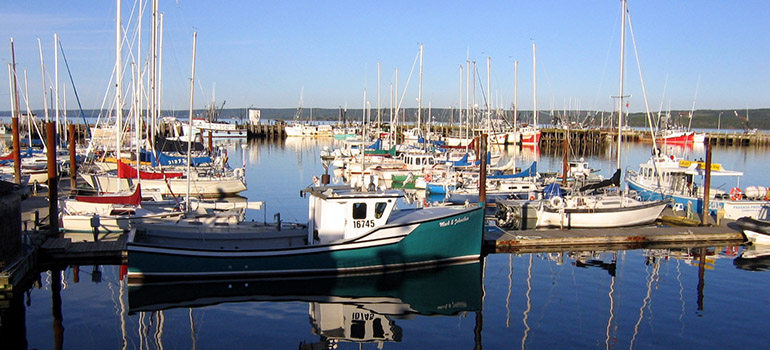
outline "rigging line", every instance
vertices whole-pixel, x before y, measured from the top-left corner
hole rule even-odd
[[[79,110],[82,119],[87,133],[87,137],[91,139],[91,134],[90,129],[86,120],[82,106],[77,89],[75,85],[74,79],[70,68],[60,38],[58,42],[59,43],[59,47],[70,79]]]
[[[405,95],[408,89],[409,84],[419,57],[419,50],[417,55],[416,55],[411,68],[410,73],[404,87],[404,90],[400,99],[397,106],[396,105],[395,115],[398,116],[398,112],[399,112],[401,108],[401,104],[403,103]]]

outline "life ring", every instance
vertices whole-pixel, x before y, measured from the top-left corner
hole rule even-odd
[[[740,188],[736,187],[735,187],[730,190],[730,198],[735,201],[740,200],[743,198],[743,194]]]
[[[763,199],[766,201],[770,201],[770,187],[768,187],[765,195]]]
[[[537,197],[533,194],[530,194],[529,196],[529,200],[535,200],[536,198]]]
[[[239,178],[244,176],[244,169],[242,168],[235,168],[233,172],[235,177],[239,177]]]
[[[426,182],[431,182],[432,180],[432,175],[429,173],[425,173],[423,177]]]
[[[564,204],[562,197],[558,196],[553,196],[549,201],[549,203],[552,207],[557,208],[562,208]]]

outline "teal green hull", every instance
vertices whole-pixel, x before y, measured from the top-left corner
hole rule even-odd
[[[313,274],[334,274],[372,270],[384,270],[409,266],[440,264],[448,262],[476,259],[481,253],[483,219],[483,208],[473,208],[434,220],[411,224],[419,224],[416,228],[397,242],[387,242],[355,240],[332,245],[310,245],[286,249],[243,251],[224,251],[212,249],[188,250],[147,246],[129,243],[128,253],[129,277],[144,278],[180,278],[192,276],[294,275]],[[377,229],[387,229],[387,224]]]

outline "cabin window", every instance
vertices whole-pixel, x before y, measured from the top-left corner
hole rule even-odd
[[[374,213],[375,219],[380,219],[384,213],[387,206],[387,203],[385,202],[377,202],[375,206],[375,211]]]
[[[353,219],[365,219],[367,215],[366,213],[366,209],[367,209],[366,203],[355,203],[353,204],[352,215]]]

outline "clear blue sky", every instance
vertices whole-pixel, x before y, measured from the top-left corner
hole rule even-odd
[[[424,44],[423,106],[446,107],[459,105],[459,67],[468,58],[477,61],[482,86],[486,89],[486,57],[492,57],[492,100],[509,108],[513,99],[513,61],[519,61],[519,107],[532,109],[532,39],[537,45],[538,109],[562,109],[572,101],[572,108],[611,110],[611,95],[618,94],[620,0],[464,1],[160,1],[160,10],[165,14],[163,52],[163,109],[186,109],[189,102],[189,81],[193,31],[198,32],[195,108],[209,104],[214,89],[217,102],[227,101],[226,107],[297,107],[303,90],[304,107],[361,108],[364,88],[373,108],[377,102],[377,62],[381,63],[381,104],[388,106],[390,84],[395,82],[395,68],[399,70],[399,92],[403,92],[420,43]],[[651,108],[656,111],[663,100],[664,108],[690,109],[698,88],[696,109],[770,107],[770,2],[763,0],[721,1],[630,0],[629,9]],[[0,53],[4,65],[0,96],[0,110],[10,110],[7,64],[11,61],[9,38],[14,37],[18,72],[27,69],[32,109],[42,108],[41,76],[37,37],[42,41],[48,85],[53,85],[54,65],[53,34],[59,33],[84,108],[99,108],[106,95],[115,59],[115,0],[39,1],[1,1],[0,6],[0,36],[6,43]],[[635,54],[629,31],[626,58],[626,93],[631,95],[631,111],[644,110]],[[416,107],[417,81],[416,67],[402,106]],[[132,36],[135,19],[128,23],[135,2],[123,0],[123,21]],[[71,85],[60,55],[60,84]],[[148,53],[149,25],[145,23],[143,55]],[[68,88],[67,107],[75,108],[74,94]],[[143,19],[149,24],[149,10]]]

